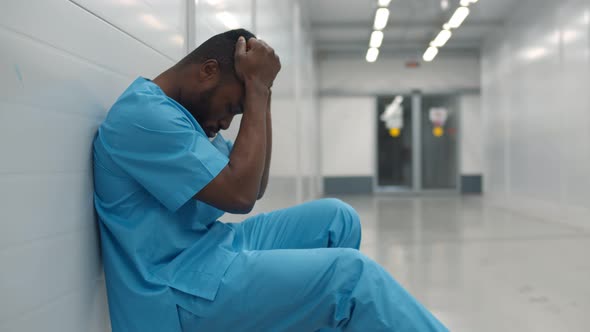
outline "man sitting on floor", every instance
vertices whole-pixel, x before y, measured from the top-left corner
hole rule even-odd
[[[379,331],[448,331],[379,265],[359,252],[361,229],[358,214],[348,205],[336,199],[324,199],[252,217],[238,224],[226,224],[217,220],[225,213],[248,213],[263,195],[267,184],[271,157],[271,87],[282,65],[272,48],[245,30],[233,30],[211,38],[175,65],[152,80],[137,78],[114,104],[100,128],[94,143],[95,204],[98,214],[112,328],[113,332],[224,331],[310,331],[327,330],[372,332]],[[243,114],[238,136],[233,145],[217,133],[228,128],[235,114]]]

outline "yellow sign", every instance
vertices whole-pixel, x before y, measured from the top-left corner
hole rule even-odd
[[[399,128],[392,128],[389,130],[389,134],[393,137],[396,138],[394,137],[399,137],[401,132]]]
[[[433,135],[436,137],[442,137],[444,134],[444,129],[442,127],[438,126],[433,128]]]

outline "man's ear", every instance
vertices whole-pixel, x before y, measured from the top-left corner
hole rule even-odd
[[[199,82],[205,82],[212,83],[216,84],[219,79],[220,75],[220,70],[219,63],[213,59],[207,60],[199,66],[198,76]]]

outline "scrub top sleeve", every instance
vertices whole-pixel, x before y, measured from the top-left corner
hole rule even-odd
[[[226,142],[228,149],[230,152],[230,154],[233,149],[233,142],[232,142],[228,140],[226,140]]]
[[[221,152],[228,157],[229,157],[233,148],[233,144],[231,141],[227,140],[223,137],[221,133],[218,133],[215,138],[214,140],[213,138],[212,144]]]
[[[203,133],[195,129],[188,118],[176,109],[144,113],[141,118],[135,120],[106,122],[99,130],[99,136],[114,162],[138,182],[152,195],[167,208],[174,212],[188,201],[218,175],[228,163],[229,159],[216,148]]]

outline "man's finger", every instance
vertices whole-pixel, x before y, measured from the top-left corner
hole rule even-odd
[[[246,53],[246,41],[244,37],[240,36],[236,44],[236,49],[235,54],[236,56],[239,55]]]
[[[254,48],[256,46],[260,45],[260,43],[258,39],[254,38],[250,38],[247,42],[248,48],[249,50]]]

